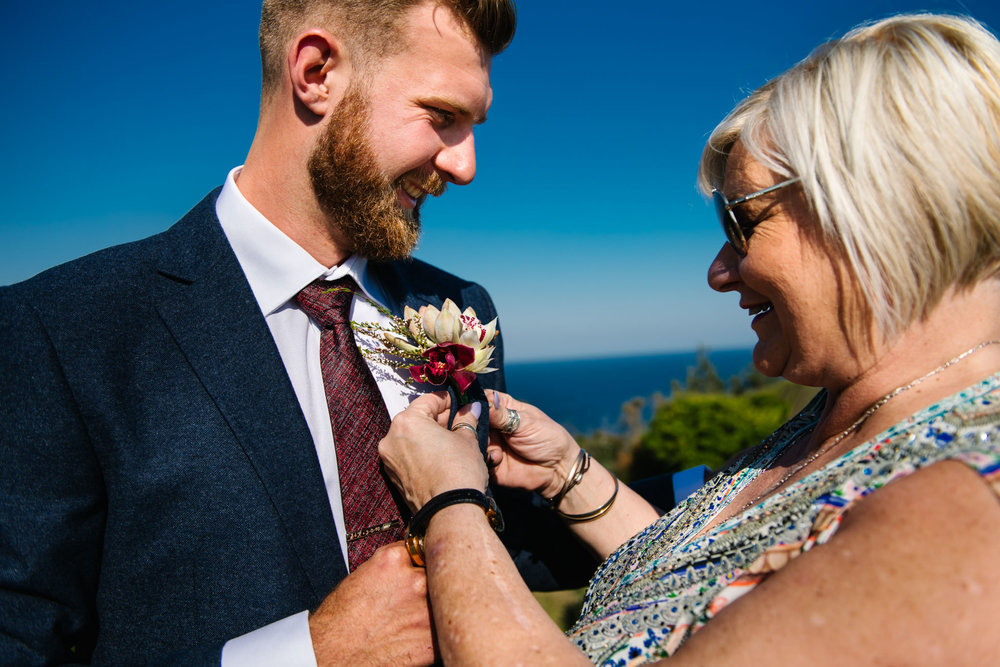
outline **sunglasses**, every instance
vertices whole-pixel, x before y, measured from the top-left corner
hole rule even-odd
[[[733,208],[748,201],[798,182],[800,178],[793,178],[756,192],[738,198],[730,202],[721,191],[714,189],[712,194],[716,211],[728,241],[741,258],[747,254],[747,240],[757,223],[741,223],[734,212]]]

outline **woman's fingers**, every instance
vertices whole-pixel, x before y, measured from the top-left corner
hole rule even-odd
[[[464,406],[458,410],[450,433],[438,420],[439,413],[447,413],[451,401],[446,393],[424,395],[414,400],[408,408],[396,416],[386,436],[380,441],[379,452],[389,478],[401,491],[408,505],[414,509],[419,508],[434,496],[454,488],[485,488],[489,477],[478,447],[477,426],[483,405],[475,403]]]
[[[487,398],[490,403],[492,408],[510,407],[515,409],[519,409],[525,406],[526,404],[513,398],[512,396],[506,393],[497,391],[488,388],[485,392]]]
[[[445,391],[440,391],[422,394],[412,401],[407,409],[399,414],[401,415],[408,413],[423,416],[438,421],[440,414],[449,414],[451,403],[451,398],[449,393]]]
[[[504,456],[504,452],[501,445],[491,440],[486,450],[486,463],[489,468],[495,468],[499,466],[503,460]]]
[[[526,404],[517,401],[507,394],[490,390],[487,393],[487,397],[491,404],[490,416],[490,427],[509,435],[516,431],[520,423],[521,411]]]
[[[476,443],[478,444],[478,424],[482,409],[482,405],[478,402],[474,402],[461,407],[457,412],[451,426],[451,431],[456,432],[469,432]]]

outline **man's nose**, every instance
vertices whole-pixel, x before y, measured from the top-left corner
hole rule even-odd
[[[435,165],[438,170],[447,176],[447,180],[459,185],[469,184],[473,180],[476,170],[476,164],[474,138],[473,134],[470,130],[454,143],[444,146],[435,158]]]

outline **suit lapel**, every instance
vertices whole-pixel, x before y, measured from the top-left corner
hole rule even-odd
[[[401,270],[401,262],[369,262],[368,269],[380,286],[387,301],[386,306],[392,313],[398,316],[402,316],[405,305],[417,310],[421,305],[433,305],[439,308],[443,303],[443,298],[434,290],[430,284],[423,282],[416,284],[406,280]]]
[[[159,265],[157,310],[250,461],[284,525],[287,536],[319,600],[323,598],[346,573],[313,441],[272,337],[249,286],[217,220],[214,205],[217,193],[211,194],[168,232],[168,245]]]

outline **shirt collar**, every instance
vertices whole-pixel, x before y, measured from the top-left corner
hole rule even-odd
[[[366,296],[381,305],[385,305],[384,293],[367,269],[367,259],[355,254],[336,266],[327,268],[265,218],[239,191],[236,180],[243,166],[237,166],[230,171],[216,203],[216,212],[223,230],[242,268],[262,312],[266,316],[278,311],[294,298],[301,289],[317,279],[334,280],[349,275],[356,281]]]

